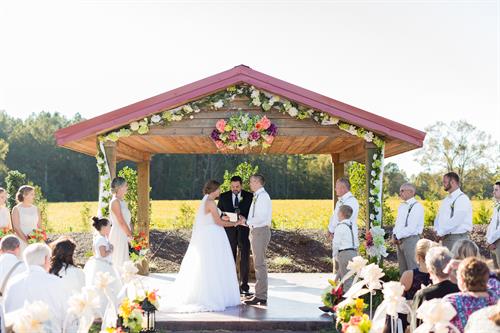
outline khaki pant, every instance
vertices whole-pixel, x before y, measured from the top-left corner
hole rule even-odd
[[[336,280],[341,281],[343,277],[347,274],[348,270],[347,269],[348,262],[358,255],[357,250],[343,250],[345,251],[340,251],[334,259],[338,268],[336,276]],[[353,276],[344,282],[344,286],[343,290],[346,291],[350,288],[353,280]]]
[[[443,247],[444,246],[446,247],[451,251],[453,247],[453,246],[458,240],[465,239],[470,239],[469,234],[467,231],[466,233],[456,234],[450,234],[443,236],[443,238],[441,242]]]
[[[250,228],[250,240],[253,256],[255,271],[256,278],[255,291],[255,297],[263,300],[267,300],[268,286],[268,275],[266,257],[266,251],[271,238],[271,231],[267,225],[266,227]]]
[[[397,256],[400,273],[401,275],[405,271],[414,269],[418,267],[415,256],[416,246],[417,243],[420,238],[417,234],[400,240],[400,244],[396,245],[397,252]]]
[[[495,269],[500,269],[500,239],[499,239],[493,243],[496,247],[497,248],[493,251],[491,251],[493,262]]]

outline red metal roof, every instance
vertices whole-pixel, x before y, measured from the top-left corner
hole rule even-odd
[[[55,134],[57,144],[61,145],[93,135],[100,134],[125,125],[162,110],[180,105],[195,100],[232,85],[239,83],[246,83],[294,101],[328,113],[347,122],[375,132],[379,134],[404,141],[421,147],[426,133],[330,98],[254,70],[244,65],[240,65],[231,69],[158,95],[62,129],[58,130]]]

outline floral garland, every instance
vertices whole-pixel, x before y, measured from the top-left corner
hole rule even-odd
[[[235,150],[242,150],[259,146],[265,149],[270,147],[277,133],[277,126],[270,121],[266,115],[262,117],[258,115],[252,117],[247,114],[238,114],[230,117],[228,121],[221,119],[216,123],[216,127],[211,134],[211,138],[215,143],[217,147],[220,151]]]
[[[111,189],[111,177],[104,148],[104,141],[99,137],[98,151],[96,157],[98,173],[99,173],[99,196],[98,209],[97,213],[98,217],[105,217],[109,216],[109,204],[111,200],[112,196]]]
[[[382,182],[384,150],[385,141],[373,133],[357,126],[341,121],[327,113],[302,105],[263,90],[244,84],[232,86],[208,96],[172,109],[162,110],[157,113],[110,132],[99,137],[100,144],[97,156],[98,162],[98,168],[104,185],[100,188],[100,196],[103,200],[100,205],[100,210],[105,217],[108,208],[102,205],[108,204],[111,197],[108,184],[109,180],[109,170],[107,170],[108,179],[102,175],[107,165],[102,143],[108,140],[115,142],[122,137],[128,137],[134,134],[144,135],[148,133],[151,126],[167,126],[172,122],[176,122],[185,119],[194,119],[194,114],[199,113],[202,109],[216,111],[224,107],[229,107],[231,102],[237,97],[246,97],[250,99],[249,105],[260,107],[263,112],[274,110],[300,120],[311,119],[324,126],[336,126],[340,129],[376,145],[376,152],[373,156],[371,177],[369,192],[369,202],[373,207],[374,214],[370,214],[369,221],[374,244],[380,244],[372,251],[367,252],[378,258],[386,251],[379,231],[376,227],[380,228],[382,216]],[[237,106],[230,109],[241,111]]]

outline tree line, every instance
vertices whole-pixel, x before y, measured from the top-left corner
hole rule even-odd
[[[153,156],[151,167],[151,195],[153,199],[198,199],[201,195],[201,189],[205,181],[210,178],[223,180],[225,170],[232,170],[242,162],[248,162],[259,167],[259,171],[266,176],[268,188],[274,199],[331,199],[332,181],[330,157],[325,155],[187,155],[166,154]],[[59,129],[84,120],[78,113],[72,119],[58,113],[43,112],[32,114],[25,119],[10,116],[5,111],[0,111],[0,174],[2,186],[5,186],[5,178],[9,170],[16,170],[27,175],[28,180],[42,188],[44,196],[51,202],[66,201],[93,201],[97,199],[97,170],[94,157],[78,153],[56,146],[54,132]],[[492,161],[488,161],[488,155],[494,156],[490,148],[494,146],[489,137],[471,125],[466,135],[474,134],[475,141],[470,141],[470,147],[462,141],[453,146],[454,142],[463,138],[448,138],[451,142],[431,141],[420,155],[422,165],[437,166],[443,170],[459,167],[464,178],[464,188],[473,197],[491,197],[491,183],[499,176],[499,167]],[[400,183],[411,180],[416,183],[421,197],[438,197],[442,195],[440,181],[441,170],[424,172],[411,179],[396,164],[390,163],[385,167],[385,190],[390,195],[397,194]],[[453,153],[457,155],[465,155],[473,159],[473,163],[461,160],[460,165],[434,159],[437,155],[448,156]],[[118,164],[118,169],[128,166],[135,169],[135,163],[124,162]],[[430,132],[439,134],[444,124],[439,124]],[[442,145],[446,146],[445,151],[439,151]]]

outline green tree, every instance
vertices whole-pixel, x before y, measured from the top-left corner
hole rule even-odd
[[[465,186],[469,181],[470,173],[473,168],[479,165],[485,165],[490,168],[494,165],[495,158],[499,157],[498,144],[490,138],[492,137],[464,120],[447,123],[438,122],[426,128],[427,135],[425,140],[424,147],[417,154],[417,160],[429,171],[437,167],[441,169],[436,171],[457,172]]]
[[[249,181],[251,176],[258,173],[259,167],[258,165],[254,166],[247,162],[243,162],[238,165],[233,171],[226,170],[224,174],[224,181],[221,187],[221,192],[224,192],[230,190],[230,179],[234,176],[241,176],[243,183],[243,190],[250,191]]]
[[[384,189],[389,196],[398,195],[400,186],[404,183],[408,182],[408,178],[405,172],[401,170],[396,163],[391,162],[384,165],[383,185]]]
[[[18,190],[22,185],[26,185],[27,183],[26,175],[16,170],[12,170],[8,172],[5,180],[6,184],[6,190],[9,195],[8,200],[8,205],[11,210],[17,203],[16,200],[16,194]]]

